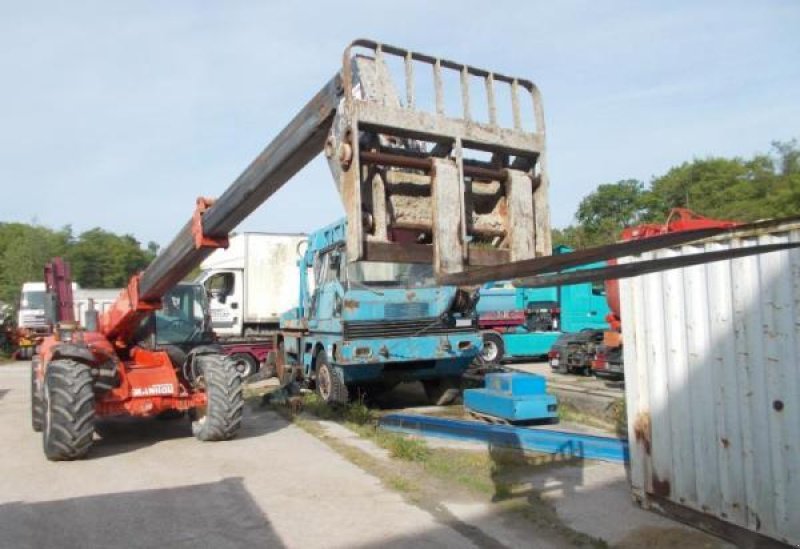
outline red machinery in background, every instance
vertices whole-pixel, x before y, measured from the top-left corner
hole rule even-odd
[[[620,308],[619,281],[615,279],[605,282],[607,300],[611,311],[606,318],[612,330],[602,333],[602,344],[598,345],[595,349],[591,363],[591,369],[598,377],[617,378],[622,378],[624,370],[622,352],[622,323]],[[732,221],[718,220],[705,217],[685,208],[673,208],[664,224],[642,224],[637,226],[625,228],[621,234],[621,241],[641,240],[669,233],[674,233],[704,229],[731,228],[741,224]],[[609,264],[615,264],[616,260],[610,260]]]

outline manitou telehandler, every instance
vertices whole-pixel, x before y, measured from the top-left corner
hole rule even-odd
[[[206,295],[200,286],[178,284],[216,248],[227,246],[229,232],[323,150],[347,212],[346,261],[432,263],[438,283],[473,286],[487,281],[558,272],[569,267],[665,247],[718,233],[713,229],[664,236],[551,257],[544,118],[538,89],[529,81],[367,40],[356,40],[345,51],[341,68],[216,201],[200,198],[192,218],[144,271],[133,276],[111,309],[96,324],[79,328],[67,317],[41,345],[33,363],[33,424],[43,430],[44,450],[50,460],[68,460],[85,456],[92,443],[95,418],[117,415],[146,417],[189,410],[198,439],[219,440],[233,437],[240,425],[242,405],[241,380],[207,338]],[[669,265],[646,263],[620,266],[626,274],[608,271],[591,276],[612,278],[681,265],[675,260]],[[704,261],[779,249],[775,246],[755,246],[731,252],[704,254]],[[573,273],[547,276],[544,285],[565,284]]]

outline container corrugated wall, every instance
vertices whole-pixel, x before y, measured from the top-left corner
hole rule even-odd
[[[631,479],[635,497],[643,503],[704,526],[745,544],[763,544],[764,536],[797,546],[800,541],[800,250],[790,250],[668,271],[620,281],[629,433],[631,444]],[[641,256],[646,259],[760,244],[800,241],[800,223],[786,223],[765,231],[747,232]]]

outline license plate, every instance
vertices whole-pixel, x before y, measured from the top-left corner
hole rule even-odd
[[[560,364],[559,359],[551,359],[551,366],[557,366]]]
[[[458,327],[471,327],[472,325],[472,319],[466,319],[458,318],[460,319],[455,319],[455,326]]]

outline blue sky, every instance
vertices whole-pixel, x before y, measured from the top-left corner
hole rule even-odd
[[[0,2],[0,11],[0,221],[33,221],[56,228],[70,223],[77,232],[97,226],[165,245],[188,218],[197,195],[218,196],[337,69],[344,46],[355,37],[367,37],[534,80],[542,90],[547,124],[553,225],[568,225],[580,199],[599,184],[632,177],[646,181],[685,160],[709,155],[742,156],[768,151],[771,141],[800,137],[800,0],[628,2],[565,1],[423,2],[367,3],[191,1]],[[294,232],[312,230],[337,218],[343,212],[326,165],[318,158],[238,228],[244,230]]]

